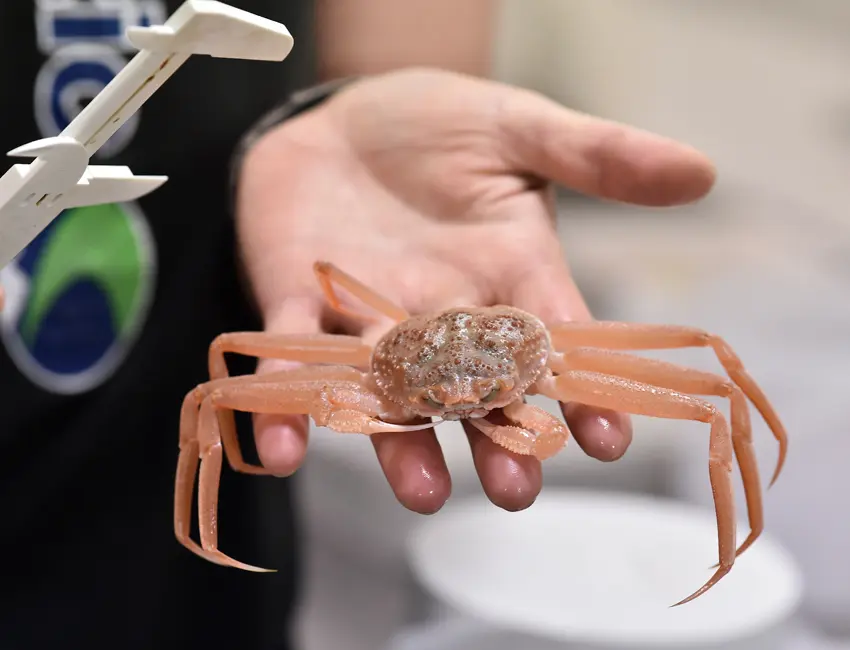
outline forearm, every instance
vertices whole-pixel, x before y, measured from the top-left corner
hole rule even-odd
[[[319,71],[322,79],[377,73],[410,66],[427,66],[487,77],[491,71],[493,43],[498,6],[496,0],[316,0],[317,38]]]

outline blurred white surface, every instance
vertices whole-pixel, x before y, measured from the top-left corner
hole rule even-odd
[[[535,638],[491,627],[469,618],[458,617],[453,619],[433,622],[413,627],[401,633],[394,638],[386,650],[559,650],[564,650],[564,644],[548,639]]]
[[[398,634],[385,650],[599,650],[598,646],[568,643],[497,629],[470,618],[457,617],[411,627]],[[765,639],[764,648],[771,650],[848,650],[850,645],[837,643],[829,639],[820,637],[810,630],[796,624],[791,624]],[[738,644],[727,644],[719,649],[701,645],[701,650],[761,650],[758,646],[753,647],[748,639]]]
[[[498,627],[601,648],[724,646],[732,641],[747,640],[749,648],[766,647],[761,640],[790,619],[799,601],[802,586],[796,565],[788,554],[767,536],[740,558],[731,573],[702,597],[672,610],[669,606],[698,589],[712,573],[707,568],[717,559],[716,522],[711,513],[675,502],[623,494],[602,495],[590,492],[546,490],[533,508],[516,514],[495,510],[477,498],[449,505],[442,517],[422,523],[411,538],[410,557],[415,573],[429,591],[452,608]]]

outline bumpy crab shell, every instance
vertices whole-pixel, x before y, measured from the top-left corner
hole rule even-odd
[[[375,382],[388,398],[394,402],[413,409],[422,404],[454,406],[488,404],[488,408],[494,408],[520,397],[545,370],[550,350],[550,339],[547,329],[539,319],[523,311],[505,306],[481,308],[454,308],[437,315],[416,316],[399,324],[376,344],[371,363]]]

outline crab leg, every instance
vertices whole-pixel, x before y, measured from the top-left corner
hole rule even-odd
[[[495,443],[519,455],[531,455],[542,461],[553,456],[562,450],[569,437],[569,428],[557,418],[540,408],[517,400],[505,406],[502,411],[506,418],[515,424],[496,424],[485,418],[470,419],[468,422],[487,436]]]
[[[719,361],[733,381],[738,385],[764,418],[780,447],[778,461],[769,485],[775,483],[783,467],[787,453],[787,433],[769,400],[755,381],[746,370],[738,356],[722,338],[700,329],[691,327],[597,321],[560,323],[550,329],[554,347],[559,350],[581,347],[604,348],[614,350],[648,350],[675,349],[693,347],[709,347],[713,349]]]
[[[335,284],[345,289],[355,297],[373,309],[396,322],[400,322],[409,318],[410,314],[404,309],[350,275],[329,262],[318,261],[314,265],[314,271],[321,286],[326,299],[334,310],[342,314],[360,320],[365,320],[370,318],[343,306],[334,288]]]
[[[229,375],[224,354],[232,353],[261,358],[278,359],[302,363],[329,364],[363,367],[368,367],[372,349],[357,337],[325,334],[303,335],[275,334],[262,332],[237,332],[220,334],[209,347],[209,372],[213,380],[224,378]],[[232,411],[221,409],[217,413],[229,463],[234,470],[257,475],[270,474],[265,468],[245,463],[239,446],[234,415]],[[349,375],[353,379],[360,377],[360,373],[351,367]],[[263,377],[256,377],[253,381],[265,381]],[[321,378],[323,373],[318,372],[314,377]],[[344,372],[338,368],[337,373]]]
[[[194,553],[214,563],[225,566],[233,566],[235,561],[214,549],[204,549],[190,537],[193,492],[202,454],[199,438],[199,407],[210,393],[220,387],[240,383],[252,385],[264,380],[279,381],[284,373],[275,373],[260,377],[250,375],[214,380],[198,386],[185,396],[181,409],[179,443],[179,454],[175,482],[174,531],[179,542]],[[268,474],[267,469],[244,463],[236,436],[235,424],[231,414],[231,427],[220,427],[219,431],[229,463],[234,470],[250,474]],[[220,474],[221,458],[214,445],[206,453],[205,473],[213,469],[213,476]],[[240,568],[251,571],[266,571],[257,567],[236,563]],[[330,370],[329,380],[339,368],[321,368],[322,373]],[[358,372],[350,368],[352,373]]]
[[[740,387],[725,377],[663,361],[605,350],[586,348],[578,348],[554,356],[553,370],[558,366],[571,370],[582,370],[599,372],[689,394],[718,396],[730,399],[731,440],[741,473],[747,506],[750,533],[735,555],[740,555],[755,542],[764,529],[764,513],[758,467],[752,440],[752,429],[748,405]]]
[[[362,433],[401,432],[432,428],[433,422],[405,425],[382,422],[377,418],[401,416],[377,395],[361,384],[362,374],[348,367],[303,367],[259,377],[244,376],[215,380],[197,388],[186,396],[181,414],[180,445],[175,491],[174,528],[178,541],[194,553],[214,563],[254,571],[267,571],[233,560],[218,550],[218,495],[223,452],[222,444],[230,462],[235,463],[225,439],[229,432],[221,428],[216,412],[221,409],[260,413],[311,415],[316,423],[344,433]],[[190,536],[191,505],[195,478],[199,471],[198,492],[200,547]]]
[[[568,370],[555,377],[551,376],[538,381],[537,388],[541,394],[562,402],[570,401],[631,414],[665,418],[693,420],[710,424],[709,473],[714,497],[718,530],[719,566],[707,583],[693,594],[675,605],[681,605],[701,595],[713,586],[731,570],[736,556],[736,527],[733,486],[730,477],[733,456],[729,430],[726,420],[713,404],[701,399],[645,383],[595,372]]]
[[[368,367],[372,348],[358,337],[352,336],[324,334],[301,335],[289,334],[277,334],[262,332],[235,332],[220,334],[211,344],[209,350],[209,370],[212,380],[228,376],[224,354],[231,353],[267,359],[279,359],[302,363],[344,365],[359,367]]]

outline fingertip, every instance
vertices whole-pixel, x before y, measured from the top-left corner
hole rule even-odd
[[[428,515],[436,513],[445,505],[451,494],[451,480],[442,451],[432,429],[402,433],[374,434],[371,438],[380,464],[397,500],[406,508],[419,514]]]
[[[605,409],[593,408],[582,404],[570,403],[561,406],[565,419],[577,443],[586,454],[603,462],[612,462],[618,460],[624,456],[632,440],[633,432],[631,419],[628,415]]]
[[[667,164],[667,170],[662,173],[662,180],[659,184],[660,192],[658,205],[662,207],[689,204],[706,196],[714,186],[717,179],[717,168],[711,159],[703,153],[696,149],[687,145],[675,143],[679,154],[671,157]]]
[[[393,488],[398,501],[406,508],[418,514],[427,515],[435,514],[446,504],[451,494],[451,481],[448,473],[430,471],[424,465],[411,462],[408,467],[403,471],[404,479],[398,482]]]
[[[301,466],[306,455],[308,440],[309,424],[306,417],[300,416],[285,416],[266,414],[256,414],[254,418],[254,432],[256,449],[261,463],[272,474],[279,477],[289,477]]]
[[[695,186],[699,191],[698,197],[708,193],[713,187],[717,180],[718,173],[716,165],[710,157],[701,151],[693,147],[687,145],[683,145],[686,149],[691,159],[691,165],[694,170],[694,175],[701,182],[695,182]]]
[[[472,454],[474,464],[479,476],[485,494],[493,504],[507,511],[514,512],[526,509],[534,503],[542,488],[542,469],[540,461],[531,456],[521,456],[513,453],[496,444],[479,431],[464,423]]]
[[[653,134],[623,127],[606,143],[600,146],[599,161],[601,192],[616,200],[652,207],[667,207],[691,203],[705,196],[715,184],[717,173],[714,163],[703,153],[688,145]]]

